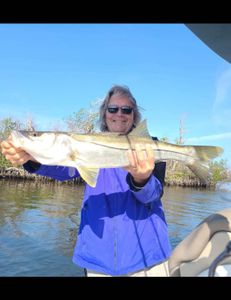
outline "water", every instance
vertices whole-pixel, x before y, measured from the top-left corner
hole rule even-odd
[[[46,184],[27,182],[19,182],[0,180],[0,276],[83,276],[83,270],[72,262],[72,255],[75,244],[80,218],[80,209],[83,193],[83,186],[77,186]],[[171,243],[173,248],[199,223],[206,217],[211,214],[220,210],[231,207],[231,200],[220,196],[220,192],[211,190],[187,188],[175,187],[165,187],[165,192],[163,198],[163,203],[169,228],[169,232]]]
[[[163,198],[163,205],[164,205],[167,222],[169,226],[169,230],[170,240],[173,248],[191,232],[200,222],[211,214],[227,208],[231,208],[231,199],[222,197],[220,191],[209,189],[203,189],[205,188],[197,189],[193,188],[171,187],[165,187],[164,191],[165,190]]]
[[[83,188],[63,185],[61,186],[50,184],[39,184],[24,182],[20,182],[0,181],[0,276],[83,276],[83,270],[72,263],[72,254],[76,239],[76,235],[79,224],[79,210],[81,203]]]

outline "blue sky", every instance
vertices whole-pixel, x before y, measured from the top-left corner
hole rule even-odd
[[[138,103],[142,108],[143,119],[147,119],[150,135],[161,137],[167,136],[170,142],[174,142],[179,136],[179,123],[181,118],[184,122],[185,132],[184,136],[186,144],[215,145],[225,148],[222,158],[228,159],[229,167],[231,163],[231,65],[216,54],[202,42],[183,24],[0,24],[0,119],[10,117],[21,120],[32,116],[39,130],[47,130],[54,126],[63,126],[63,119],[82,108],[90,108],[91,104],[103,98],[110,87],[114,84],[127,85],[131,90]]]

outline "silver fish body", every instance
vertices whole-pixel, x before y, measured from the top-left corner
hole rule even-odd
[[[145,145],[150,144],[154,152],[155,161],[177,160],[188,166],[200,179],[204,183],[208,182],[210,175],[208,162],[222,153],[223,149],[219,147],[211,146],[193,146],[177,145],[154,140],[152,139],[147,130],[146,122],[144,120],[131,132],[127,135],[123,135],[112,133],[88,134],[82,134],[59,132],[40,132],[12,131],[11,136],[12,142],[15,146],[23,149],[36,159],[40,163],[48,165],[59,165],[77,168],[82,178],[90,185],[94,187],[96,184],[98,173],[100,168],[109,168],[124,167],[129,165],[127,153],[128,149],[135,149],[135,144]]]

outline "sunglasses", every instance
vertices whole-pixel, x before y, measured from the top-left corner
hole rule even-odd
[[[114,105],[110,105],[107,107],[107,111],[112,114],[114,114],[118,112],[119,110],[120,109],[123,114],[127,114],[128,115],[132,113],[133,109],[132,107],[128,106],[121,106],[121,107]]]

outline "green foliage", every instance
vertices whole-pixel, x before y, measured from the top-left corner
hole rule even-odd
[[[6,118],[5,118],[1,120],[0,121],[0,140],[4,140],[5,139],[10,135],[11,131],[15,129],[19,129],[20,127],[20,123],[17,121],[15,121],[10,117]]]
[[[81,109],[77,112],[75,112],[67,118],[65,120],[67,124],[68,130],[78,133],[91,133],[96,131],[97,124],[97,120],[99,116],[99,112],[96,112],[84,109]]]
[[[65,121],[67,125],[68,130],[78,133],[87,133],[85,134],[96,132],[97,130],[97,124],[99,117],[99,105],[101,105],[102,100],[96,100],[91,103],[90,108],[86,109],[81,109],[77,112],[72,113],[69,117],[65,119]]]
[[[221,181],[227,178],[228,176],[228,174],[227,161],[223,159],[218,160],[220,161],[214,161],[210,162],[210,167],[212,175],[212,181],[215,183],[219,181]]]
[[[0,151],[0,167],[3,168],[11,167],[13,165],[7,160],[6,159]]]
[[[80,133],[90,133],[95,131],[96,124],[96,120],[98,117],[98,113],[94,112],[90,112],[84,109],[82,109],[77,112],[72,113],[65,121],[66,121],[68,129],[69,130],[73,132]]]

